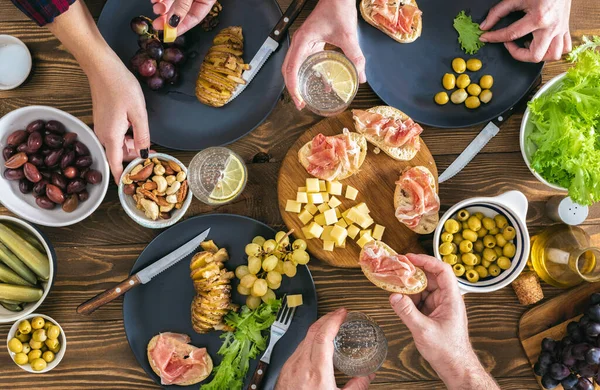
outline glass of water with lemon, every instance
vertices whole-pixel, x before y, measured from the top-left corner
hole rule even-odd
[[[309,56],[301,66],[298,74],[299,78],[300,94],[305,102],[308,109],[321,116],[333,116],[346,110],[355,96],[358,89],[358,73],[352,62],[346,56],[338,52],[325,50]]]
[[[247,170],[245,165],[241,158],[234,152],[224,147],[210,147],[198,153],[192,160],[188,168],[188,178],[191,190],[195,197],[204,203],[210,205],[219,205],[229,203],[238,197],[242,192],[245,187],[247,180]]]

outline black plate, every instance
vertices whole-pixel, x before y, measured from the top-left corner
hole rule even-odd
[[[123,305],[124,327],[129,344],[137,360],[146,372],[156,383],[160,385],[160,379],[152,370],[148,363],[146,347],[150,339],[160,332],[174,332],[188,334],[193,345],[207,348],[215,367],[220,363],[221,359],[217,352],[222,343],[219,336],[223,333],[215,331],[202,335],[194,333],[190,318],[190,305],[195,293],[189,274],[190,255],[156,277],[149,284],[140,286],[125,294]],[[161,234],[148,245],[133,266],[132,274],[179,247],[206,229],[211,228],[208,238],[214,240],[219,247],[225,247],[230,255],[230,259],[226,264],[228,269],[233,270],[239,265],[246,264],[245,246],[258,234],[268,238],[274,236],[275,231],[266,225],[250,218],[226,214],[211,214],[188,219],[172,227]],[[299,266],[297,274],[292,280],[285,276],[280,289],[276,293],[279,298],[286,293],[303,295],[304,304],[297,309],[293,322],[283,338],[277,344],[273,352],[270,365],[263,383],[265,389],[272,389],[283,365],[304,337],[309,327],[317,319],[317,299],[313,279],[307,267]],[[246,299],[237,293],[237,281],[233,281],[233,301],[242,305]],[[199,385],[185,386],[168,386],[165,388],[180,389],[187,388],[197,390]],[[246,380],[249,380],[256,367],[257,360],[253,360]],[[212,380],[210,376],[204,383]]]
[[[422,34],[414,43],[402,44],[397,42],[369,24],[359,14],[359,35],[360,45],[366,58],[368,82],[377,95],[387,104],[403,111],[416,121],[426,125],[444,128],[466,127],[489,121],[513,106],[525,95],[541,72],[543,64],[522,63],[513,59],[502,44],[487,44],[473,56],[467,55],[461,50],[453,24],[454,19],[462,9],[477,23],[482,22],[490,9],[499,0],[422,0],[417,2],[423,13],[423,27]],[[470,58],[474,57],[479,58],[484,65],[479,72],[466,72],[476,83],[483,74],[490,74],[494,77],[493,98],[489,104],[482,104],[477,110],[469,110],[463,104],[458,106],[451,103],[439,107],[434,101],[434,96],[437,92],[444,91],[441,82],[444,73],[452,73],[451,62],[454,57]],[[518,19],[521,15],[513,13],[501,21],[495,29],[507,26]]]
[[[228,144],[247,134],[264,121],[277,103],[284,87],[281,67],[289,45],[288,39],[273,54],[243,93],[228,105],[220,108],[213,108],[200,103],[195,96],[195,85],[200,65],[216,34],[223,28],[236,25],[242,26],[245,41],[244,60],[249,63],[281,16],[281,11],[275,0],[224,0],[219,24],[213,31],[205,32],[199,26],[185,33],[189,59],[180,69],[180,79],[176,85],[169,86],[160,91],[152,91],[142,82],[148,113],[152,142],[166,147],[181,150],[199,150],[207,147]],[[137,37],[129,27],[131,18],[140,15],[154,17],[150,0],[109,0],[102,11],[98,24],[99,29],[110,46],[127,65],[138,49]]]

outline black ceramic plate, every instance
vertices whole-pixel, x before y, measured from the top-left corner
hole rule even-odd
[[[199,26],[186,33],[186,45],[189,55],[187,62],[180,69],[180,79],[176,85],[169,86],[160,91],[152,91],[142,82],[148,113],[152,141],[157,144],[177,150],[199,150],[207,147],[228,144],[247,134],[264,121],[276,104],[284,88],[281,67],[289,45],[288,39],[273,54],[243,93],[230,103],[220,108],[213,108],[200,103],[195,96],[195,85],[200,65],[216,34],[223,28],[236,25],[242,26],[245,41],[244,60],[249,63],[281,16],[281,11],[275,0],[224,0],[219,25],[212,31],[206,32]],[[127,65],[138,49],[137,37],[129,27],[131,18],[140,15],[153,17],[151,0],[109,0],[102,11],[98,24],[99,29],[110,46]]]
[[[137,287],[125,295],[123,306],[124,325],[127,338],[135,357],[150,377],[160,384],[160,379],[150,368],[147,358],[147,344],[151,338],[160,332],[172,332],[188,334],[193,345],[207,348],[215,367],[220,363],[221,359],[217,352],[223,341],[218,337],[223,333],[215,331],[202,335],[195,333],[190,320],[190,305],[195,293],[189,274],[190,255],[156,277],[148,284]],[[188,219],[172,227],[161,234],[148,245],[133,266],[132,273],[136,272],[179,247],[207,228],[211,228],[208,239],[214,240],[219,247],[225,247],[231,256],[226,265],[228,269],[233,270],[239,265],[246,263],[245,246],[257,235],[273,238],[275,231],[266,225],[250,218],[226,214],[211,214]],[[264,382],[264,389],[272,389],[283,365],[304,337],[309,327],[317,319],[317,301],[314,283],[307,267],[299,265],[297,275],[292,279],[285,277],[280,288],[276,293],[279,298],[286,293],[303,295],[304,304],[297,309],[293,322],[284,336],[275,347]],[[237,293],[237,281],[233,281],[233,301],[242,305],[246,299]],[[246,380],[249,380],[256,368],[257,360],[253,360]],[[180,389],[187,388],[197,390],[199,386],[193,385],[187,387],[169,386],[165,388]],[[211,381],[212,375],[204,383]]]
[[[422,34],[414,43],[402,44],[397,42],[369,24],[359,14],[359,35],[360,45],[366,58],[368,82],[377,95],[387,104],[401,110],[418,122],[435,127],[450,128],[465,127],[489,121],[513,106],[525,95],[541,72],[543,64],[522,63],[513,59],[502,44],[487,44],[473,56],[465,54],[461,49],[457,39],[458,35],[453,26],[453,20],[461,10],[472,16],[473,21],[479,23],[483,21],[489,10],[499,0],[417,0],[418,6],[423,12],[423,27]],[[450,102],[443,106],[436,105],[433,98],[436,93],[444,90],[441,83],[443,75],[448,72],[452,73],[451,62],[454,57],[471,58],[479,58],[484,65],[479,72],[466,72],[476,83],[483,74],[490,74],[494,77],[493,98],[489,104],[482,104],[477,110],[469,110],[463,105],[455,105]],[[502,20],[495,29],[507,26],[523,15],[512,14]]]

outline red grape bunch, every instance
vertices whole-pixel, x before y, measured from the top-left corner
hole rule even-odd
[[[185,40],[184,36],[178,36],[173,43],[165,44],[161,42],[159,34],[153,29],[151,19],[143,16],[139,16],[132,19],[130,23],[131,28],[138,36],[138,44],[140,48],[130,61],[131,70],[145,80],[149,88],[153,90],[158,90],[167,84],[174,84],[179,78],[178,66],[184,62],[185,58],[184,50]]]

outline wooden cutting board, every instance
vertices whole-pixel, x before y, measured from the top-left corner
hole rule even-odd
[[[436,191],[438,174],[435,162],[425,143],[421,139],[421,149],[412,161],[396,161],[381,151],[378,155],[373,152],[374,146],[369,143],[367,156],[359,172],[341,182],[344,186],[344,195],[347,184],[355,187],[360,193],[355,201],[347,200],[344,196],[338,197],[342,203],[340,210],[342,211],[364,201],[371,211],[371,215],[375,222],[386,227],[382,240],[399,253],[425,253],[418,241],[418,235],[397,220],[393,203],[395,184],[403,170],[408,167],[420,165],[427,167],[436,178]],[[301,135],[285,156],[280,170],[278,184],[278,201],[283,220],[289,229],[294,229],[295,238],[304,238],[301,228],[305,225],[298,219],[298,214],[286,212],[285,207],[288,199],[295,200],[298,188],[304,186],[306,178],[311,177],[298,160],[298,150],[320,132],[327,136],[341,134],[344,127],[354,132],[354,124],[351,111],[347,111],[337,116],[324,119]],[[358,268],[358,258],[361,249],[354,240],[347,238],[346,248],[335,248],[334,252],[323,251],[321,239],[307,240],[308,250],[312,255],[333,266],[348,268]]]
[[[519,338],[526,354],[532,367],[536,363],[541,350],[541,343],[544,337],[560,340],[566,335],[566,328],[569,322],[579,319],[589,304],[589,298],[592,293],[596,292],[600,292],[600,283],[586,283],[578,287],[572,289],[531,309],[524,313],[519,322]],[[562,386],[559,385],[555,390],[563,390]],[[536,377],[539,383],[540,378]],[[596,384],[595,388],[600,389]],[[540,383],[540,388],[543,388]]]

